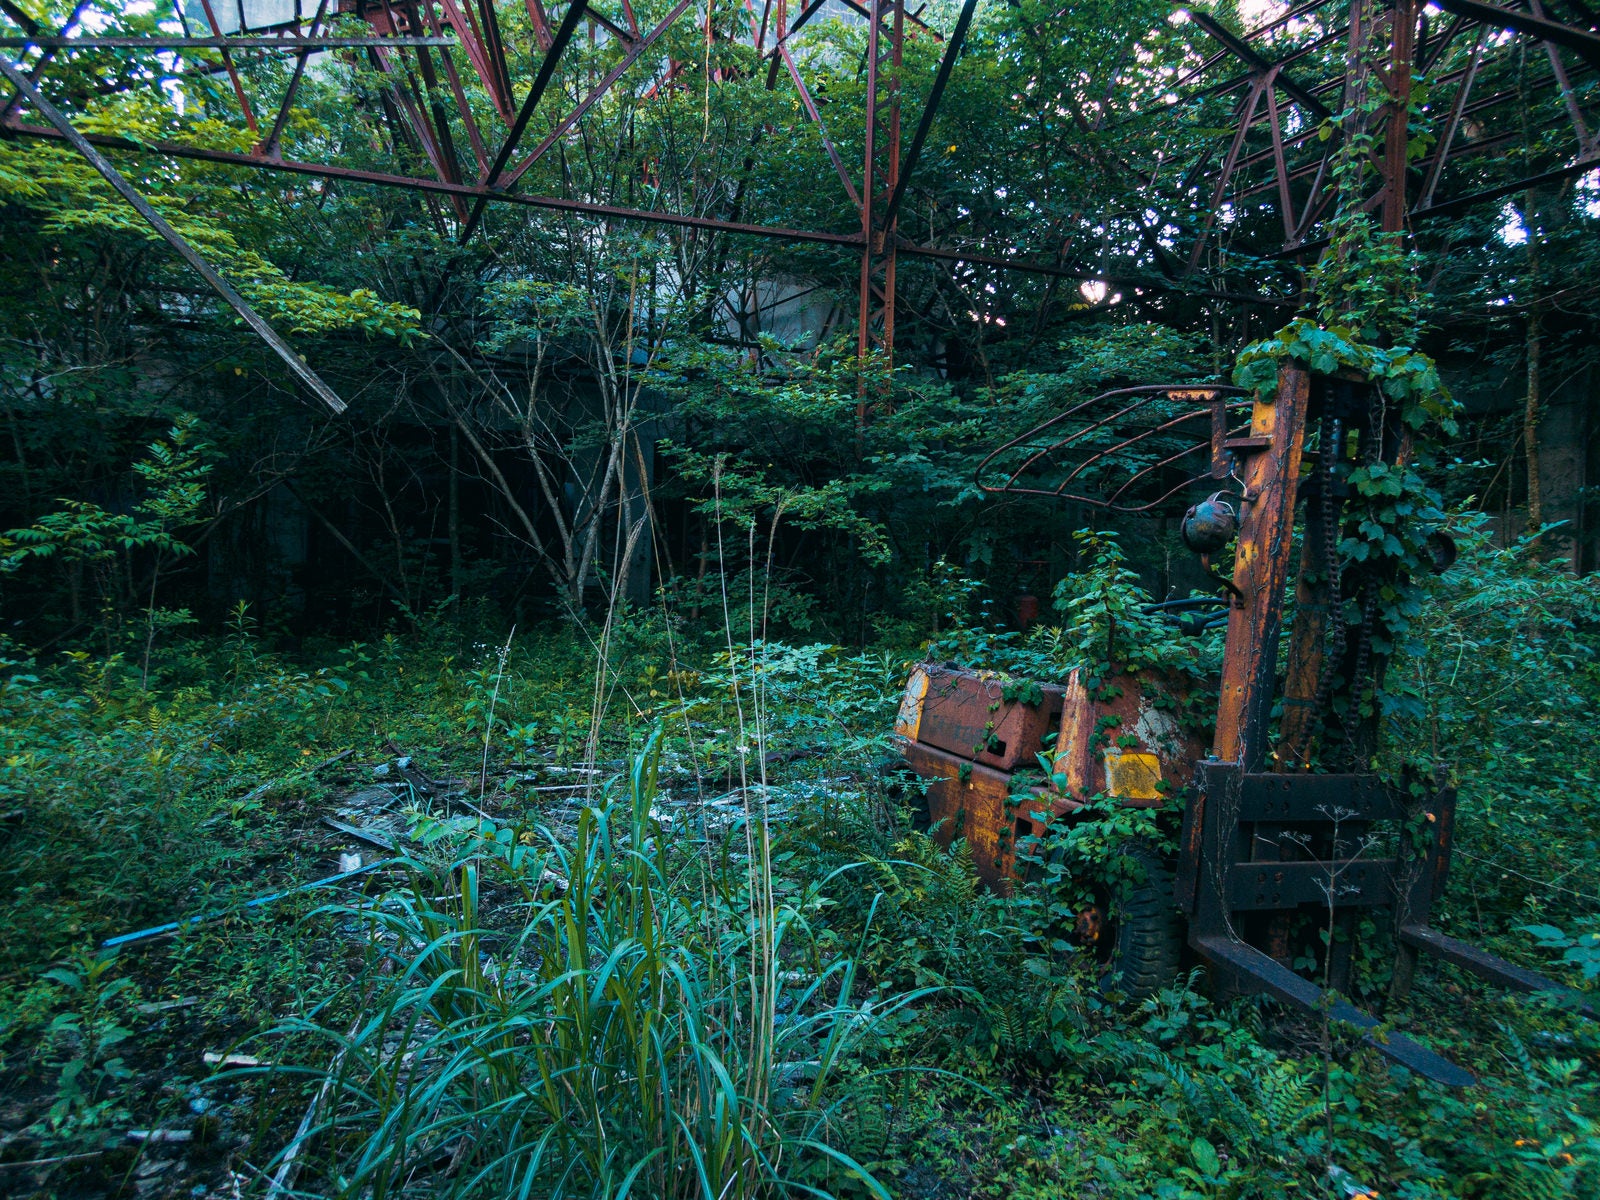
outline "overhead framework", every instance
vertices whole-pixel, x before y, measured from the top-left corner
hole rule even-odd
[[[1117,114],[1110,78],[1092,124],[1073,106],[1086,136],[1101,135],[1117,121],[1162,122],[1211,131],[1194,161],[1116,161],[1147,205],[1127,246],[1093,264],[1018,250],[1012,238],[956,226],[927,239],[908,235],[901,218],[918,194],[918,166],[972,26],[977,0],[962,0],[943,29],[902,0],[793,0],[742,0],[743,20],[714,32],[753,51],[770,89],[789,88],[816,137],[819,173],[836,182],[856,220],[830,228],[795,228],[762,223],[737,210],[725,216],[620,206],[582,195],[548,195],[521,190],[529,169],[574,137],[588,113],[632,70],[669,81],[698,65],[671,60],[662,40],[676,28],[714,36],[704,0],[678,0],[652,21],[641,21],[631,0],[572,0],[560,11],[525,0],[529,45],[508,45],[504,11],[492,0],[182,0],[183,35],[99,36],[78,25],[78,12],[60,29],[43,29],[11,0],[0,4],[17,34],[1,38],[15,91],[0,112],[0,136],[43,138],[410,190],[426,195],[463,242],[475,236],[491,203],[830,247],[859,257],[858,350],[893,353],[897,265],[908,258],[968,271],[1037,273],[1138,291],[1170,291],[1293,308],[1295,289],[1251,290],[1230,277],[1230,262],[1276,258],[1288,268],[1316,253],[1338,202],[1337,155],[1348,145],[1373,146],[1362,203],[1390,231],[1600,168],[1595,92],[1600,73],[1600,15],[1587,0],[1318,0],[1282,6],[1260,27],[1236,31],[1195,6],[1172,9],[1193,64],[1171,84],[1164,112]],[[227,77],[238,121],[255,141],[249,152],[73,131],[46,111],[53,66],[94,55],[135,55],[153,78]],[[330,50],[377,73],[394,155],[387,169],[284,155],[283,139],[312,53]],[[797,51],[828,14],[865,25],[863,126],[839,137],[840,109],[818,104],[797,63]],[[614,39],[624,52],[601,78],[581,80],[576,103],[561,71],[577,36]],[[938,66],[919,103],[908,103],[902,84],[905,46],[919,37],[938,46]],[[275,98],[242,63],[261,54],[292,60],[286,87]],[[1418,153],[1412,87],[1428,78],[1432,143]],[[520,96],[511,63],[538,64]],[[352,16],[365,22],[371,36],[343,34]],[[1033,30],[1047,39],[1066,8]],[[854,162],[840,145],[863,147]]]

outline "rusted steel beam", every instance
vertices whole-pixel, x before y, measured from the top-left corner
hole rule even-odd
[[[497,17],[492,0],[478,0],[479,27],[489,62],[494,71],[498,91],[509,98],[511,94],[511,82],[506,55]]]
[[[1520,144],[1523,134],[1519,131],[1497,134],[1477,140],[1470,147],[1450,152],[1449,162],[1481,158],[1514,144]],[[1229,194],[1232,201],[1241,202],[1273,190],[1277,184],[1270,178],[1263,182],[1256,182],[1238,188]],[[1468,104],[1463,111],[1462,118],[1492,109],[1498,105],[1514,98],[1514,93],[1498,93],[1493,96]],[[1310,160],[1290,168],[1290,181],[1301,180],[1318,172],[1326,158],[1324,154],[1315,161]],[[1264,151],[1242,158],[1235,166],[1235,174],[1242,174],[1248,165],[1257,165],[1269,161],[1270,155]],[[1581,171],[1583,162],[1592,164],[1599,146],[1588,154],[1579,156],[1574,168],[1557,170],[1551,179],[1565,178],[1574,169]],[[1426,173],[1440,162],[1441,148],[1435,148],[1434,152],[1409,168]],[[1535,127],[1536,134],[1556,127],[1558,119]],[[1325,190],[1317,201],[1318,210],[1323,209],[1330,200]],[[1426,206],[1419,202],[1412,205],[1413,216],[1423,211]],[[1368,200],[1369,208],[1382,197],[1380,193]],[[1535,183],[1547,181],[1542,174],[1535,179]],[[1480,199],[1493,198],[1485,193],[1478,195]],[[1522,185],[1511,186],[1512,192]],[[1286,146],[1295,144],[1291,139]]]
[[[228,49],[222,48],[221,56],[247,125],[252,133],[259,134],[257,122]],[[200,0],[205,15],[214,35],[221,37],[220,26],[214,14],[211,0]]]
[[[1252,29],[1242,35],[1242,40],[1249,44],[1271,32],[1316,10],[1341,3],[1341,0],[1310,0],[1290,9],[1266,24]],[[1172,86],[1177,89],[1206,74],[1213,68],[1233,51],[1225,49],[1215,54],[1177,80]],[[1280,65],[1287,65],[1302,54],[1326,41],[1329,35],[1325,35],[1311,44],[1278,61]],[[1175,6],[1186,13],[1190,12],[1187,5],[1180,0]],[[1232,85],[1239,86],[1248,81],[1251,76],[1244,76]],[[1333,36],[1343,37],[1343,30]]]
[[[802,11],[794,23],[786,28],[780,28],[772,48],[765,53],[769,56],[775,56],[788,39],[798,33],[803,26],[825,6],[828,0],[815,0],[809,7],[802,5]]]
[[[1424,181],[1418,201],[1419,208],[1425,209],[1432,204],[1434,193],[1446,163],[1479,67],[1482,61],[1486,32],[1480,28],[1464,75],[1453,97],[1445,128]]]
[[[549,49],[545,54],[522,107],[482,184],[487,190],[496,191],[501,174],[512,156],[535,110],[554,75],[556,67],[587,8],[588,0],[572,0]],[[475,204],[458,240],[463,246],[471,237],[481,220],[486,201],[481,197]]]
[[[1580,154],[1587,154],[1594,146],[1575,93],[1556,45],[1546,41],[1544,47],[1578,141]],[[1544,12],[1539,0],[1528,0],[1534,14],[1543,18]]]
[[[1256,79],[1249,94],[1241,104],[1241,117],[1218,177],[1201,231],[1191,252],[1187,267],[1186,276],[1193,273],[1198,267],[1206,243],[1214,223],[1229,181],[1233,174],[1253,117],[1264,89],[1272,85],[1270,74],[1264,74]]]
[[[1318,9],[1338,5],[1342,8],[1341,0],[1310,0],[1290,9],[1266,24],[1249,30],[1243,36],[1246,41],[1253,41]]]
[[[960,54],[978,0],[965,0],[947,44],[917,127],[882,217],[885,228],[892,227],[897,212],[918,162],[956,59]]]
[[[1330,145],[1318,160],[1299,221],[1287,245],[1286,250],[1295,250],[1301,246],[1312,227],[1334,199],[1333,190],[1325,187],[1336,149]]]
[[[1470,22],[1458,16],[1452,16],[1450,25],[1440,37],[1429,40],[1425,46],[1419,46],[1418,71],[1425,75],[1430,74],[1454,41]]]
[[[858,357],[863,359],[874,350],[893,355],[897,262],[894,225],[883,220],[884,208],[898,181],[900,158],[900,91],[898,75],[902,60],[906,16],[904,0],[869,0],[863,167],[860,210],[862,244],[858,299]],[[864,393],[858,405],[858,424],[865,421],[867,403]]]
[[[1278,186],[1280,215],[1286,243],[1293,241],[1295,224],[1279,109],[1277,101],[1277,89],[1269,86],[1266,93],[1274,170]]]
[[[455,32],[460,44],[499,116],[509,126],[514,119],[512,98],[509,91],[502,91],[500,73],[488,54],[470,10],[462,7],[457,0],[440,0],[443,19]]]
[[[590,23],[603,29],[625,44],[633,40],[632,34],[599,12],[591,8],[586,13],[586,18]]]
[[[624,56],[573,110],[559,122],[556,127],[534,150],[531,154],[503,177],[503,186],[511,187],[560,140],[642,55],[654,43],[675,23],[690,6],[693,0],[680,0],[669,14],[644,37],[629,39]]]
[[[0,0],[0,11],[34,37],[23,41],[23,45],[32,45],[43,44],[33,38],[42,37],[41,31],[43,27],[30,15],[12,0]]]
[[[277,157],[279,140],[286,124],[302,79],[310,53],[310,49],[302,48],[297,52],[295,65],[282,102],[268,136],[258,148],[258,153],[269,158]],[[311,35],[315,36],[323,21],[330,0],[320,0],[311,23]]]
[[[608,220],[627,220],[767,238],[854,248],[862,244],[859,232],[842,233],[753,224],[497,190],[477,184],[453,184],[439,180],[284,159],[270,162],[249,155],[165,142],[144,144],[109,135],[83,134],[86,142],[111,149],[148,152],[174,157],[317,177],[445,196],[458,195],[473,199],[507,203]],[[0,127],[6,135],[64,140],[58,130],[13,121]]]
[[[1246,41],[1231,32],[1207,14],[1189,10],[1190,20],[1243,61],[1259,72],[1265,72],[1282,66],[1264,57]],[[1320,120],[1332,119],[1333,113],[1305,87],[1292,78],[1282,73],[1280,68],[1277,78],[1278,86]]]
[[[7,59],[0,57],[0,72],[73,149],[77,151],[107,182],[218,294],[240,317],[284,362],[298,379],[336,414],[344,412],[346,406],[340,398],[217,271],[179,234],[148,203],[97,149],[41,94],[22,70]]]
[[[1561,181],[1590,172],[1600,166],[1600,153],[1591,153],[1562,167],[1523,178],[1516,181],[1422,208],[1412,209],[1412,219],[1450,215],[1479,204],[1502,198],[1527,189]]]
[[[859,209],[862,203],[861,197],[834,143],[828,133],[819,111],[795,64],[786,44],[779,42],[778,53],[795,87],[807,116],[817,128],[824,147],[853,205]]]
[[[1528,189],[1560,182],[1600,168],[1600,153],[1595,153],[1549,171],[1519,178],[1518,180],[1425,207],[1415,206],[1410,210],[1409,219],[1414,221],[1435,217],[1454,215],[1480,204],[1488,203]],[[1329,243],[1325,237],[1296,245],[1272,257],[1305,255],[1323,249]],[[1517,140],[1514,135],[1508,135],[1507,141]]]
[[[478,124],[467,99],[453,57],[447,48],[440,51],[440,64],[456,106],[457,114],[463,122],[480,176],[489,170],[489,160]],[[433,0],[422,0],[422,13],[427,24],[437,35],[441,28],[439,16],[434,8]],[[425,47],[417,51],[425,73],[429,70],[431,51]]]
[[[904,19],[930,35],[937,41],[944,41],[943,35],[920,19],[920,8],[916,14],[904,12]],[[872,19],[872,14],[869,10],[868,4],[877,0],[868,0],[867,4],[858,0],[838,0],[845,6],[868,20]]]
[[[1169,107],[1168,111],[1176,110],[1210,96],[1223,96],[1248,84],[1257,72],[1252,70],[1183,95],[1177,104]],[[1343,40],[1348,31],[1342,26],[1326,33],[1311,42],[1296,48],[1273,62],[1285,69],[1327,45]],[[1198,68],[1171,86],[1176,91],[1194,79],[1202,77],[1206,72],[1206,68]],[[1319,83],[1307,89],[1312,96],[1320,98],[1319,94],[1330,89],[1330,83]],[[1222,51],[1215,58],[1228,57],[1229,51]]]
[[[1600,35],[1591,30],[1568,25],[1526,12],[1508,10],[1479,0],[1432,0],[1443,10],[1469,18],[1491,28],[1513,31],[1575,51],[1593,66],[1600,68]]]
[[[0,0],[0,10],[31,34],[38,35],[42,27],[10,0]],[[44,46],[28,72],[30,80],[37,82],[54,56],[56,49]],[[64,37],[79,21],[90,0],[79,0],[58,32],[58,36]],[[14,91],[0,113],[0,122],[8,120],[22,99],[21,93]],[[38,41],[28,42],[24,41],[24,45],[39,45]]]
[[[541,50],[547,52],[553,40],[553,32],[541,0],[525,0],[525,5]]]
[[[1309,376],[1303,368],[1291,365],[1280,369],[1275,397],[1253,403],[1250,439],[1260,441],[1259,448],[1245,451],[1239,475],[1247,492],[1235,552],[1233,587],[1242,600],[1230,611],[1225,643],[1214,752],[1221,761],[1240,763],[1246,771],[1255,771],[1264,755],[1267,718],[1272,701],[1283,592],[1288,577],[1293,541],[1294,514],[1309,394]]]
[[[456,39],[439,36],[353,37],[327,36],[253,36],[223,35],[208,37],[177,37],[157,33],[149,36],[91,36],[77,37],[49,36],[0,38],[0,47],[15,48],[37,47],[52,49],[130,49],[163,50],[208,49],[248,51],[362,49],[374,46],[408,47],[457,45]]]
[[[442,148],[451,167],[450,181],[458,181],[463,177],[459,158],[450,126],[449,112],[442,94],[438,73],[434,67],[431,49],[419,48],[416,52],[416,66],[422,77],[428,111]],[[462,200],[456,199],[458,219],[464,219],[466,215]],[[473,148],[479,168],[483,168],[484,158],[477,146]],[[469,111],[461,114],[468,127],[469,139],[472,132]],[[420,15],[413,10],[412,16],[414,20]],[[423,102],[420,93],[418,99],[419,105]]]
[[[403,133],[413,139],[441,180],[447,182],[460,182],[452,146],[447,156],[438,132],[423,113],[423,102],[413,80],[403,78],[387,51],[373,48],[367,51],[373,68],[388,80],[388,99],[394,110],[391,119],[404,126]],[[404,122],[397,114],[404,111]],[[446,125],[445,136],[449,133]]]

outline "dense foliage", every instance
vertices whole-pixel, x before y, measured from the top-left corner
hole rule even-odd
[[[8,1134],[36,1158],[119,1146],[128,1123],[182,1124],[192,1099],[225,1101],[216,1137],[268,1174],[322,1077],[340,1098],[297,1170],[313,1191],[502,1194],[517,1180],[555,1173],[569,1194],[613,1194],[636,1168],[652,1194],[702,1194],[698,1176],[749,1195],[780,1179],[837,1193],[1270,1196],[1340,1187],[1341,1179],[1410,1196],[1587,1195],[1600,1169],[1593,1076],[1600,1046],[1590,1022],[1438,971],[1400,1019],[1483,1074],[1482,1088],[1458,1096],[1421,1083],[1351,1042],[1325,1061],[1315,1032],[1244,1001],[1222,1006],[1180,987],[1130,1010],[1100,997],[1094,963],[1049,948],[1045,893],[999,898],[976,890],[965,854],[938,850],[874,772],[905,658],[812,645],[744,644],[631,616],[613,628],[600,741],[590,748],[593,654],[566,635],[474,643],[449,625],[292,664],[270,650],[244,612],[227,640],[157,649],[153,675],[189,682],[151,689],[126,659],[10,663],[5,694],[7,839],[0,868],[37,936],[7,945]],[[1423,699],[1434,754],[1453,761],[1463,789],[1457,869],[1443,908],[1448,927],[1580,985],[1592,975],[1596,874],[1587,801],[1599,765],[1586,714],[1595,697],[1595,587],[1538,558],[1533,542],[1498,551],[1479,534],[1432,588],[1422,653],[1403,672]],[[316,814],[391,770],[399,747],[437,776],[468,776],[475,813],[409,792],[410,848],[390,883],[356,907],[309,892],[245,914],[237,902],[302,881],[317,858]],[[945,590],[945,653],[1011,654],[1020,666],[1093,660],[1134,584],[1105,545],[1060,604],[1084,623],[1018,640],[967,607],[959,580]],[[227,912],[170,942],[96,954],[101,937],[199,912]],[[141,1163],[120,1150],[47,1178],[113,1188]],[[305,1068],[304,1079],[244,1066],[211,1078],[199,1044]],[[1369,929],[1358,978],[1375,995],[1386,983],[1382,933]],[[593,788],[550,792],[563,766],[601,763]],[[347,746],[372,767],[322,766]],[[184,1180],[216,1170],[191,1154]]]
[[[69,148],[42,138],[0,140],[0,896],[0,1192],[49,1196],[634,1196],[1591,1197],[1600,1192],[1600,1032],[1558,1002],[1506,995],[1440,965],[1386,1019],[1476,1070],[1480,1087],[1448,1094],[1386,1062],[1328,1020],[1216,994],[1200,971],[1134,1004],[1061,931],[1086,896],[1139,881],[1131,846],[1170,846],[1174,816],[1109,805],[1036,847],[1030,884],[1005,897],[978,888],[964,842],[944,850],[918,823],[918,790],[885,766],[899,688],[919,659],[1004,671],[1011,686],[1149,667],[1192,682],[1183,720],[1208,720],[1221,635],[1181,636],[1147,606],[1220,586],[1179,543],[1172,519],[983,489],[978,462],[1047,420],[1076,412],[1075,455],[1103,449],[1118,481],[1183,448],[1176,434],[1124,449],[1113,388],[1224,381],[1267,396],[1284,361],[1374,381],[1415,452],[1345,472],[1353,512],[1334,553],[1385,580],[1369,619],[1386,673],[1339,694],[1340,718],[1371,729],[1370,766],[1447,768],[1462,796],[1441,927],[1580,988],[1600,986],[1600,661],[1600,555],[1572,451],[1592,427],[1600,205],[1592,175],[1539,185],[1390,238],[1366,214],[1370,136],[1336,164],[1344,195],[1315,270],[1250,251],[1281,220],[1266,189],[1219,211],[1177,164],[1212,149],[1234,102],[1170,92],[1209,52],[1166,2],[984,5],[900,217],[918,240],[1053,262],[1100,284],[905,255],[895,364],[855,357],[856,255],[845,250],[495,203],[464,245],[465,211],[443,198],[118,148],[114,162],[351,403],[338,419],[304,406],[285,373]],[[713,5],[702,26],[680,25],[528,171],[525,193],[845,231],[858,219],[797,102],[731,33],[747,10]],[[202,151],[257,144],[210,51],[151,62],[74,49],[53,63],[45,88],[84,130]],[[386,118],[392,83],[366,59],[328,54],[304,74],[281,150],[373,171],[427,157]],[[860,161],[866,35],[849,16],[816,21],[796,62],[846,160]],[[133,33],[171,25],[164,7],[18,0],[3,18]],[[1457,184],[1486,192],[1556,154],[1546,96],[1514,141]],[[572,105],[622,60],[619,39],[578,37],[551,88]],[[1272,44],[1307,72],[1344,54],[1320,17],[1286,24]],[[1378,1007],[1390,982],[1391,932],[1362,924],[1354,991]],[[1440,135],[1430,88],[1464,67],[1459,45],[1414,83],[1412,159]],[[933,80],[939,45],[913,37],[902,68],[909,113]],[[250,87],[281,96],[291,57],[239,63]],[[1494,62],[1481,88],[1517,95],[1532,67]],[[466,98],[483,129],[507,118],[471,76]],[[531,44],[528,5],[498,2],[507,36]],[[1452,533],[1461,558],[1434,574],[1437,533]],[[173,922],[180,927],[109,948],[105,939]],[[528,88],[538,59],[513,61],[513,91]],[[1176,271],[1209,232],[1199,276]]]

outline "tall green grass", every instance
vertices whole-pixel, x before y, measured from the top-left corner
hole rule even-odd
[[[852,959],[819,960],[807,942],[802,911],[774,902],[764,824],[697,848],[684,834],[668,835],[650,815],[657,791],[659,733],[651,737],[615,796],[580,809],[575,832],[461,821],[433,824],[421,836],[455,852],[432,865],[414,860],[409,887],[370,906],[340,910],[369,929],[374,951],[358,989],[360,1016],[345,1034],[325,1022],[297,1026],[324,1042],[317,1113],[282,1155],[300,1155],[306,1187],[319,1194],[372,1197],[743,1197],[887,1193],[844,1149],[852,1075],[863,1075],[852,1050],[877,1022],[923,993],[909,993],[886,1003],[857,1003]]]

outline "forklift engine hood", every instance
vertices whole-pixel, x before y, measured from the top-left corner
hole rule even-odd
[[[1181,722],[1187,691],[1181,678],[1153,672],[1123,673],[1095,679],[1074,668],[1063,685],[1019,681],[997,673],[967,671],[948,665],[920,664],[911,672],[894,729],[908,766],[931,783],[926,794],[934,838],[942,844],[965,837],[973,852],[977,873],[986,882],[1004,891],[1017,875],[1016,845],[1025,837],[1041,835],[1054,818],[1079,811],[1096,796],[1109,796],[1130,807],[1153,808],[1178,805],[1205,750],[1204,739]],[[1013,782],[1014,772],[1049,764],[1051,778]]]

